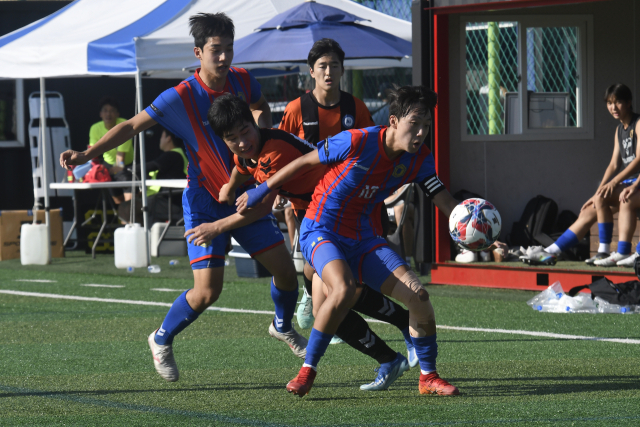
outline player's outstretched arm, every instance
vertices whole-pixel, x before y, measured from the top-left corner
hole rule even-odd
[[[184,237],[188,237],[188,242],[197,246],[203,243],[208,243],[222,233],[250,224],[263,217],[271,212],[271,208],[278,192],[273,190],[264,200],[253,208],[245,210],[243,213],[236,213],[212,223],[205,223],[198,226],[185,232]]]
[[[238,170],[236,166],[232,170],[229,182],[221,187],[218,198],[220,203],[226,203],[231,207],[235,201],[235,193],[238,187],[250,179],[252,175],[241,174]]]
[[[271,113],[269,104],[268,103],[263,95],[256,103],[250,104],[250,108],[258,126],[261,128],[270,128],[273,126]]]
[[[151,118],[147,112],[144,110],[132,118],[115,126],[110,130],[95,144],[83,152],[79,152],[72,150],[68,150],[60,154],[60,165],[66,169],[71,165],[76,165],[83,164],[92,159],[112,149],[117,147],[141,132],[158,123]]]
[[[448,192],[449,191],[445,189],[437,193],[433,198],[432,197],[433,202],[444,215],[448,218],[453,210],[459,202]]]
[[[267,180],[254,189],[249,190],[238,198],[236,202],[237,211],[242,214],[245,210],[254,206],[264,199],[272,190],[278,189],[287,182],[303,172],[320,164],[320,159],[317,150],[314,150],[288,164]]]

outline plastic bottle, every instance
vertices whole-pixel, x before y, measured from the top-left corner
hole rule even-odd
[[[551,307],[557,305],[557,303],[564,295],[560,282],[556,282],[529,300],[526,303],[534,309],[540,311],[550,311]],[[555,309],[551,311],[560,312],[565,310],[557,311]]]
[[[160,266],[156,265],[151,265],[149,266],[148,267],[148,271],[151,273],[160,273],[161,271],[161,270]]]
[[[175,260],[170,260],[169,263],[169,265],[173,265],[171,266],[177,265],[179,264],[179,260],[177,260],[173,259]]]
[[[597,313],[622,313],[627,314],[634,313],[630,306],[623,306],[615,304],[612,304],[603,299],[599,297],[595,297],[594,302],[597,308]]]
[[[225,260],[224,264],[225,266],[229,266],[230,264],[229,260]]]
[[[134,267],[128,266],[130,267],[126,267],[128,268],[126,269],[128,273],[133,273],[135,271]]]

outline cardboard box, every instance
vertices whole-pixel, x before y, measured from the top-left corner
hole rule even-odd
[[[33,223],[33,211],[29,210],[21,210],[19,211],[0,211],[0,261],[10,259],[20,258],[20,234],[22,223]],[[64,257],[62,215],[61,209],[50,210],[51,250],[51,256],[54,258]],[[44,210],[39,210],[36,215],[37,223],[45,223],[45,214]]]

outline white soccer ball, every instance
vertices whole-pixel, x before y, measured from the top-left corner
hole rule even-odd
[[[500,214],[494,206],[486,200],[478,198],[474,198],[465,200],[456,206],[451,213],[449,219],[449,231],[453,240],[463,248],[475,251],[481,251],[490,247],[499,237],[502,223]]]

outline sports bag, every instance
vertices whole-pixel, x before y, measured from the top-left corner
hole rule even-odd
[[[510,246],[530,246],[543,244],[546,240],[544,235],[552,234],[558,211],[557,203],[551,199],[541,195],[538,195],[529,201],[526,205],[523,213],[519,221],[513,223],[511,232],[507,239]]]
[[[108,170],[103,164],[97,163],[93,163],[91,170],[84,175],[83,180],[86,183],[111,182],[112,180]]]
[[[599,297],[610,303],[623,306],[630,305],[640,305],[640,281],[632,281],[615,284],[605,277],[595,280],[591,285],[576,286],[569,291],[568,295],[572,297],[576,295],[580,290],[588,288],[592,294],[592,298]]]

